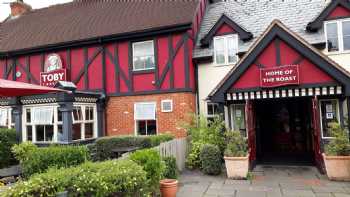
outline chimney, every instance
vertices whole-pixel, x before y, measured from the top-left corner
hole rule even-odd
[[[31,6],[23,2],[23,0],[17,0],[15,1],[11,3],[10,2],[11,14],[11,18],[15,18],[18,17],[23,14],[31,10],[32,8]]]

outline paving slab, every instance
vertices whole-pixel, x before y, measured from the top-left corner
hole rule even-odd
[[[179,181],[180,188],[178,192],[178,197],[201,197],[205,196],[212,197],[252,197],[256,196],[261,197],[339,197],[350,197],[350,182],[336,182],[328,180],[326,176],[319,174],[316,168],[312,167],[288,166],[258,166],[253,170],[254,176],[252,181],[244,180],[239,180],[227,179],[225,172],[218,176],[211,176],[205,175],[198,171],[184,171],[181,175]]]

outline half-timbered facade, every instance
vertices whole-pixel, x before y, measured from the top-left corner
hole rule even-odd
[[[105,135],[148,135],[169,132],[179,137],[185,135],[185,131],[181,128],[181,124],[188,119],[190,113],[195,113],[195,68],[192,62],[192,52],[200,22],[205,10],[206,1],[128,1],[110,0],[104,1],[96,0],[90,1],[76,0],[71,3],[63,4],[37,10],[30,10],[17,17],[11,17],[0,25],[0,75],[6,79],[51,86],[62,80],[72,82],[77,88],[70,94],[60,95],[56,94],[45,100],[48,95],[42,95],[16,99],[16,107],[20,109],[17,114],[22,117],[20,122],[15,122],[24,139],[36,142],[54,142],[90,139]],[[49,115],[51,120],[36,120],[40,114]],[[62,112],[67,112],[68,116],[62,120]],[[5,101],[4,108],[10,108]],[[43,112],[37,112],[40,105]],[[22,4],[20,1],[13,4]]]
[[[316,164],[322,171],[323,167],[322,153],[324,144],[332,138],[329,123],[336,122],[346,128],[349,115],[350,77],[350,57],[348,51],[350,41],[347,36],[350,32],[350,2],[346,0],[318,1],[305,1],[218,1],[209,5],[194,50],[194,60],[198,66],[198,93],[199,111],[210,119],[218,114],[222,114],[228,128],[238,131],[248,138],[251,164],[263,163]]]

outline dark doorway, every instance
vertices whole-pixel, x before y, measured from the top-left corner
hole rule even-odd
[[[265,164],[271,164],[304,165],[313,164],[312,137],[311,119],[312,109],[311,99],[305,98],[295,98],[291,99],[282,99],[262,100],[255,102],[256,110],[257,158],[257,162]]]

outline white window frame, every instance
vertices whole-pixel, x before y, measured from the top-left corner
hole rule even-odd
[[[73,140],[74,141],[78,141],[82,140],[91,139],[97,138],[97,111],[96,104],[86,103],[73,103],[73,108],[76,107],[81,107],[82,113],[82,120],[79,120],[75,121],[74,119],[73,110],[72,113],[72,120],[73,124],[81,124],[81,139]],[[85,124],[88,123],[93,123],[93,137],[91,138],[86,138],[85,135]],[[86,113],[85,111],[87,107],[92,107],[93,109],[93,120],[86,120]],[[72,131],[73,133],[73,130]]]
[[[134,135],[137,136],[143,136],[138,134],[138,121],[146,121],[146,135],[148,135],[147,128],[147,120],[141,120],[135,119],[136,105],[139,104],[153,104],[155,108],[155,117],[154,121],[156,121],[156,135],[158,135],[158,127],[157,110],[157,103],[155,102],[135,102],[134,105]],[[152,120],[151,118],[150,120]]]
[[[0,109],[4,109],[7,110],[7,118],[8,116],[7,121],[7,128],[14,128],[15,124],[16,123],[12,123],[12,107],[8,106],[1,106]]]
[[[132,56],[133,71],[140,71],[147,70],[151,70],[155,69],[156,65],[154,64],[153,67],[151,68],[147,68],[135,69],[134,59],[135,49],[135,45],[141,44],[149,42],[152,43],[153,60],[153,61],[155,64],[155,49],[154,44],[155,44],[153,40],[146,40],[148,41],[133,42],[132,45],[132,50],[133,58]]]
[[[338,123],[340,123],[340,117],[339,100],[337,99],[320,99],[319,102],[319,110],[320,122],[320,126],[321,138],[324,139],[332,139],[335,137],[326,137],[322,135],[324,134],[323,130],[322,113],[322,107],[321,102],[326,101],[336,101],[336,110]]]
[[[220,66],[236,64],[238,62],[238,58],[239,58],[237,54],[238,52],[238,35],[236,34],[227,34],[229,35],[215,36],[213,41],[214,59],[214,63],[216,66]],[[223,38],[224,40],[224,53],[225,59],[224,63],[218,64],[216,60],[216,49],[215,51],[216,45],[216,40],[222,39]],[[236,46],[237,52],[235,55],[237,61],[235,62],[228,62],[228,43],[227,39],[230,38],[234,38],[234,42]]]
[[[62,125],[63,123],[62,121],[58,121],[58,111],[59,105],[56,103],[52,104],[49,104],[51,105],[45,104],[27,105],[23,106],[22,125],[22,137],[23,135],[22,141],[28,141],[27,138],[27,126],[31,126],[32,128],[32,142],[35,143],[54,143],[58,142],[58,125]],[[32,119],[30,123],[27,123],[27,112],[26,114],[27,109],[31,109],[31,114],[32,112],[32,108],[37,107],[41,107],[39,106],[46,107],[53,107],[54,111],[53,117],[54,115],[54,120],[52,124],[53,126],[53,137],[52,141],[37,141],[36,128],[37,125],[41,125],[32,123]]]
[[[161,111],[164,112],[168,113],[173,111],[173,100],[169,99],[165,99],[167,100],[162,100],[161,103]],[[165,102],[170,102],[171,108],[170,110],[165,110],[163,107],[163,103],[167,103]]]
[[[340,19],[336,20],[326,21],[324,23],[324,31],[326,42],[326,53],[329,54],[335,54],[346,53],[350,53],[350,50],[344,50],[343,29],[342,30],[343,24],[342,26],[343,22],[350,22],[350,19]],[[330,24],[333,23],[337,24],[337,30],[338,42],[339,50],[337,51],[330,51],[329,53],[328,49],[327,26],[327,24]]]

